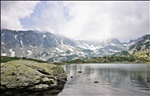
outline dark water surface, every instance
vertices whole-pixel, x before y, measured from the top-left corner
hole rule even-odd
[[[66,71],[68,75],[68,80],[64,87],[64,89],[57,95],[60,96],[150,96],[150,64],[75,64],[71,65],[63,65],[63,66]],[[82,73],[78,73],[78,71],[82,71]],[[98,81],[98,83],[93,83],[96,81]],[[70,76],[73,76],[73,78],[70,78]]]

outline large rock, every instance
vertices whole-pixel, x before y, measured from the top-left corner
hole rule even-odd
[[[40,91],[44,90],[49,89],[53,91],[55,91],[52,89],[57,89],[57,87],[62,87],[65,83],[67,79],[67,77],[66,73],[61,66],[57,65],[55,65],[47,63],[38,63],[33,61],[23,60],[17,60],[15,61],[11,61],[6,63],[2,63],[1,66],[1,85],[0,83],[1,90],[7,90],[11,89],[19,90]]]

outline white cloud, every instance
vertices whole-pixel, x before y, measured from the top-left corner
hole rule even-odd
[[[46,30],[50,31],[51,32],[64,35],[68,37],[76,39],[97,40],[103,39],[111,37],[117,37],[121,40],[123,41],[127,41],[129,39],[133,38],[133,39],[141,36],[149,32],[149,4],[147,1],[139,2],[134,1],[134,2],[129,1],[119,2],[115,1],[111,2],[112,1],[107,2],[103,1],[75,1],[53,2],[47,1],[50,5],[50,7],[46,8],[45,7],[41,14],[35,17],[36,26],[37,29]],[[66,16],[64,13],[66,9],[68,11],[68,15]],[[69,20],[66,19],[66,17],[69,16]],[[40,19],[38,18],[40,15]]]
[[[21,1],[8,3],[4,2],[2,2],[2,16],[1,14],[2,22],[2,27],[5,27],[13,29],[21,29],[23,25],[21,25],[19,19],[28,16],[33,12],[33,13],[32,17],[29,17],[30,21],[35,22],[32,24],[35,24],[33,28],[32,29],[44,30],[49,31],[53,33],[64,35],[71,38],[75,39],[94,40],[98,40],[107,38],[112,37],[116,37],[120,39],[122,41],[128,41],[128,40],[137,38],[141,36],[150,32],[149,29],[150,26],[149,21],[150,10],[149,9],[150,5],[149,1],[119,1],[66,1],[41,1],[38,11],[34,13],[33,10],[38,2],[33,2]],[[45,3],[42,5],[43,2],[47,2]],[[5,4],[9,4],[9,8],[8,5]]]
[[[57,33],[61,31],[59,30],[63,30],[61,29],[66,25],[68,21],[64,18],[66,18],[64,15],[64,10],[62,4],[55,2],[49,1],[46,3],[49,3],[49,6],[48,7],[44,7],[42,11],[43,12],[41,12],[34,17],[33,18],[33,22],[34,20],[35,24],[34,28],[38,30],[45,30],[49,31],[53,33]],[[45,0],[44,2],[46,2]]]
[[[111,25],[110,14],[109,16],[106,12],[105,14],[105,10],[107,10],[107,3],[102,2],[100,3],[88,1],[86,2],[75,2],[75,8],[73,9],[74,13],[74,17],[70,24],[66,30],[64,30],[66,35],[68,34],[68,35],[68,36],[79,39],[97,39],[102,39],[110,37],[110,29]],[[105,7],[104,8],[104,9],[101,8]],[[72,34],[73,32],[73,35],[70,35]],[[67,33],[71,33],[69,34]]]
[[[6,28],[10,29],[21,30],[22,28],[22,26],[20,22],[20,19],[26,17],[26,16],[30,16],[30,15],[33,11],[33,10],[39,1],[1,1],[1,28]]]
[[[120,40],[125,41],[128,39],[135,38],[139,37],[149,32],[149,6],[147,2],[93,2],[87,1],[89,2],[82,2],[78,3],[77,1],[75,8],[76,7],[74,11],[75,11],[75,17],[73,21],[71,23],[68,30],[66,28],[66,36],[69,32],[72,33],[72,31],[78,32],[75,34],[77,35],[73,35],[69,34],[68,36],[70,36],[81,39],[88,39],[86,40],[93,39],[103,39],[111,37],[118,37]]]

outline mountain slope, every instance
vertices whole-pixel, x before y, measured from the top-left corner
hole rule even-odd
[[[140,63],[144,64],[145,63],[150,64],[150,35],[145,35],[139,38],[140,39],[132,40],[135,42],[130,42],[126,44],[129,45],[125,47],[127,47],[127,49],[120,52],[118,52],[114,54],[111,56],[96,57],[87,59],[77,59],[64,62],[65,63],[69,64],[76,63]]]
[[[4,56],[8,56],[15,57],[13,56],[22,57],[26,57],[43,60],[45,61],[54,62],[62,61],[71,60],[79,58],[86,58],[97,57],[107,55],[111,55],[117,52],[119,52],[126,49],[126,46],[117,39],[115,38],[110,39],[102,41],[88,41],[74,40],[55,34],[53,34],[49,32],[41,32],[32,30],[24,31],[18,31],[5,29],[1,29],[1,55]]]
[[[131,46],[127,46],[127,50],[124,50],[120,52],[114,54],[113,56],[133,56],[137,58],[144,58],[148,60],[150,60],[150,35],[148,34],[149,35],[145,35],[135,40],[133,40],[134,42],[135,43],[131,42],[130,42],[127,44]]]
[[[128,50],[131,52],[129,53],[133,53],[137,52],[148,49],[150,50],[150,35],[146,35],[144,36],[141,38],[139,38],[141,39],[137,41],[137,42],[130,46]]]

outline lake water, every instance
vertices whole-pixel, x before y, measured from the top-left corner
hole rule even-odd
[[[68,80],[64,87],[64,89],[56,96],[150,96],[150,64],[74,64],[72,65],[63,65],[63,67],[66,71],[68,75]],[[82,71],[82,73],[78,73],[78,71]],[[98,81],[98,83],[93,83],[96,81]],[[72,76],[73,78],[70,77]]]

